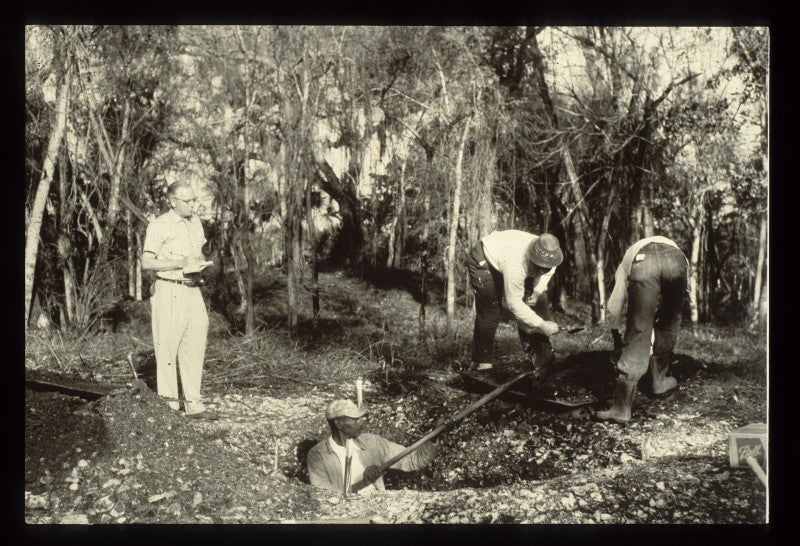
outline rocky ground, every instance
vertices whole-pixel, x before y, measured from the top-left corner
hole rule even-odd
[[[299,523],[312,522],[415,523],[765,523],[768,503],[764,488],[750,469],[731,469],[728,460],[728,434],[737,427],[766,419],[765,355],[757,340],[742,342],[742,334],[704,332],[701,336],[686,333],[679,345],[673,371],[681,388],[667,399],[637,394],[633,419],[627,427],[591,421],[591,407],[570,411],[547,411],[514,397],[499,397],[439,436],[437,459],[425,470],[409,474],[391,471],[386,477],[387,491],[364,498],[314,491],[307,482],[304,455],[327,431],[321,411],[335,397],[356,397],[353,380],[335,375],[294,378],[276,362],[260,371],[258,381],[214,381],[213,366],[204,390],[209,408],[222,416],[218,422],[194,421],[170,410],[153,391],[142,357],[135,362],[145,382],[123,381],[110,395],[78,397],[52,390],[26,389],[25,516],[26,523]],[[368,355],[363,360],[367,429],[407,445],[432,429],[437,418],[453,415],[482,396],[455,374],[459,363],[415,369]],[[607,341],[593,343],[603,331],[590,329],[571,344],[554,342],[561,365],[592,365],[608,359]],[[501,353],[518,352],[511,325],[503,324],[498,335]],[[91,379],[120,376],[126,364],[123,359],[92,370]],[[30,378],[52,375],[30,350],[26,373]],[[73,369],[72,378],[88,376]]]

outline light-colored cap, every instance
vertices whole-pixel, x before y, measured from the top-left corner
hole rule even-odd
[[[328,404],[325,412],[325,416],[328,420],[336,418],[336,417],[345,416],[353,418],[360,418],[368,411],[365,409],[359,409],[351,400],[339,399],[340,400],[335,400]]]
[[[557,238],[551,234],[545,233],[534,240],[529,247],[527,255],[530,261],[539,266],[547,269],[551,269],[561,264],[563,260],[563,254]]]

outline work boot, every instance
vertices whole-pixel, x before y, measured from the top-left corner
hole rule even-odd
[[[622,424],[626,424],[631,418],[631,405],[636,389],[637,381],[631,381],[620,378],[617,381],[616,389],[612,401],[612,406],[607,410],[596,412],[595,418],[599,420],[610,420]]]
[[[671,359],[671,355],[665,354],[663,355],[652,355],[650,361],[650,369],[652,377],[652,387],[654,395],[663,395],[677,387],[677,381],[674,377],[666,375],[669,370]]]
[[[538,340],[529,344],[525,352],[534,371],[533,378],[537,380],[543,380],[547,379],[555,362],[555,355],[549,340],[543,341]]]

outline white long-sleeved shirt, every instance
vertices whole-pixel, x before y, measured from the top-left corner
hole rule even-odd
[[[615,284],[606,306],[609,325],[611,329],[620,329],[625,325],[624,315],[624,311],[627,301],[627,283],[631,268],[635,257],[643,247],[650,243],[660,243],[679,248],[677,244],[671,240],[662,236],[654,236],[639,240],[627,249],[620,264],[617,269],[615,275]]]
[[[518,230],[493,231],[482,239],[484,254],[489,264],[503,275],[504,281],[504,294],[506,305],[524,329],[537,328],[544,320],[527,305],[524,300],[525,278],[534,278],[534,294],[541,294],[546,291],[549,282],[556,270],[555,267],[537,278],[531,271],[531,265],[527,258],[527,252],[532,242],[536,240],[539,236]]]

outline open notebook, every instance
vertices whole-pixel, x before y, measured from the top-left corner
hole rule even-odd
[[[182,271],[185,274],[196,273],[201,271],[207,267],[213,265],[213,261],[202,261],[200,262],[195,262],[188,266],[184,267]]]

